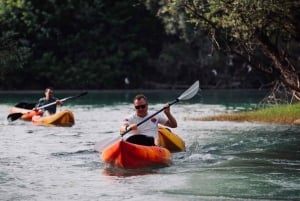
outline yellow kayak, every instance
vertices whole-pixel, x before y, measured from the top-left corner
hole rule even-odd
[[[64,126],[69,127],[73,126],[75,122],[73,113],[69,110],[65,110],[56,113],[52,115],[46,116],[42,116],[36,115],[32,117],[32,122],[37,125],[45,125]]]
[[[167,148],[170,152],[178,152],[185,151],[185,143],[178,135],[174,133],[168,128],[161,126],[159,126],[158,136],[159,138],[160,146]]]

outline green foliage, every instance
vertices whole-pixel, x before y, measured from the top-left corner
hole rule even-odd
[[[30,49],[25,46],[21,45],[17,45],[21,43],[18,43],[13,39],[15,34],[12,32],[7,31],[9,32],[2,32],[0,36],[0,81],[5,79],[7,73],[15,68],[23,68],[23,65],[27,59],[30,55],[31,54]]]
[[[296,124],[296,122],[299,126],[300,114],[300,104],[298,103],[299,104],[281,105],[276,105],[272,107],[265,108],[261,108],[254,111],[243,112],[239,112],[230,114],[223,114],[212,116],[203,117],[199,118],[195,118],[194,120],[209,121],[236,121],[240,122],[244,121],[253,122],[279,123],[280,124]]]
[[[279,28],[281,33],[287,37],[297,38],[297,22],[296,22],[298,14],[300,3],[294,0],[241,0],[186,0],[164,1],[160,2],[159,6],[154,3],[156,1],[146,0],[146,6],[151,9],[154,9],[164,22],[166,26],[166,30],[171,33],[177,33],[181,31],[182,36],[192,37],[183,33],[191,30],[192,31],[196,32],[200,30],[224,30],[227,37],[240,38],[247,40],[251,39],[251,37],[257,29],[267,31],[270,35],[278,32]]]
[[[250,87],[262,82],[254,70],[249,73],[245,70],[246,63],[234,56],[234,66],[227,65],[228,55],[223,55],[214,50],[222,50],[226,53],[242,55],[251,65],[261,64],[265,71],[271,68],[271,76],[277,75],[278,71],[274,70],[270,58],[265,56],[263,50],[258,48],[259,41],[256,37],[267,35],[273,44],[288,48],[287,54],[292,56],[291,63],[299,63],[297,56],[299,48],[297,44],[292,43],[298,36],[294,21],[297,13],[288,2],[294,1],[251,1],[225,0],[221,1],[205,0],[193,1],[189,0],[161,1],[146,1],[146,5],[153,10],[147,10],[141,1],[75,0],[46,0],[42,1],[32,0],[1,0],[0,5],[0,27],[1,31],[0,40],[0,83],[1,89],[42,89],[51,84],[57,89],[78,89],[82,88],[99,89],[132,88],[144,87],[146,83],[156,82],[172,85],[190,83],[191,79],[201,79],[202,84],[208,86],[225,87],[232,86],[226,82],[244,82],[241,86]],[[278,19],[284,19],[284,30],[279,29]],[[177,36],[167,35],[176,33],[183,41],[179,41]],[[130,85],[124,83],[125,78],[129,79]],[[218,72],[218,77],[213,74],[214,70]],[[240,67],[240,70],[234,70],[233,67]],[[168,33],[164,33],[163,24]],[[213,47],[208,38],[214,43]],[[155,17],[156,12],[160,18]],[[285,9],[289,12],[287,16]],[[282,7],[278,6],[282,2]]]
[[[144,72],[151,67],[147,63],[150,57],[154,57],[158,54],[162,41],[165,37],[161,23],[145,10],[144,6],[134,2],[98,0],[77,0],[73,1],[65,0],[26,1],[18,0],[2,0],[0,11],[0,25],[3,30],[15,33],[13,39],[17,49],[26,48],[32,51],[31,57],[26,57],[24,64],[25,68],[21,71],[12,68],[10,84],[6,85],[7,79],[1,83],[2,88],[10,88],[12,84],[19,88],[42,88],[51,84],[57,88],[91,88],[95,89],[110,88],[125,88],[124,77],[130,77],[130,87],[135,88],[140,86]],[[19,81],[25,73],[30,79],[21,85]]]

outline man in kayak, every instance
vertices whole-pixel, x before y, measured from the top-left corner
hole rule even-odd
[[[63,104],[64,103],[57,98],[53,96],[54,92],[53,88],[51,87],[49,87],[45,89],[45,97],[40,98],[37,105],[36,104],[36,108],[41,107],[41,106],[46,105],[53,102],[55,102],[57,103],[44,108],[42,108],[42,116],[48,116],[56,113],[56,107],[57,105],[62,106]]]
[[[136,125],[155,113],[153,112],[148,112],[148,102],[146,96],[141,94],[135,96],[133,100],[133,104],[136,112],[128,116],[124,119],[122,124],[120,128],[120,132],[123,133],[129,130],[131,131],[128,134],[124,135],[124,139],[129,142],[136,143],[134,144],[139,144],[151,146],[155,145],[159,146],[158,133],[158,123],[168,127],[175,128],[177,127],[177,122],[171,113],[169,104],[164,105],[164,114],[159,113],[151,118],[149,120],[138,126]]]

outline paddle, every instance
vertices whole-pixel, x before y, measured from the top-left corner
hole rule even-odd
[[[12,121],[14,121],[20,118],[23,114],[24,113],[11,113],[13,114],[9,114],[7,117],[7,120],[11,122]],[[67,100],[74,99],[85,95],[89,92],[85,92],[81,93],[75,96],[74,96],[67,97],[59,100],[62,102],[63,102]],[[47,104],[40,107],[36,108],[37,110],[48,107],[49,106],[56,104],[56,102],[52,102],[52,103]]]
[[[31,109],[35,107],[36,103],[31,103],[21,102],[17,104],[16,103],[15,107],[27,109]]]
[[[180,101],[184,100],[188,100],[195,96],[197,93],[199,89],[199,81],[197,81],[185,91],[177,98],[168,104],[170,106]],[[95,150],[99,152],[100,152],[109,145],[117,141],[121,138],[126,134],[132,130],[130,129],[127,130],[127,131],[121,134],[118,137],[104,140],[95,144]],[[138,126],[144,123],[150,119],[154,116],[161,112],[166,108],[164,106],[163,108],[151,115],[142,121],[137,124],[137,126]]]

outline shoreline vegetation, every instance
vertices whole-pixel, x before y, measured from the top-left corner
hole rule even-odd
[[[281,124],[300,125],[300,103],[295,103],[297,104],[281,105],[275,105],[271,107],[258,109],[257,110],[227,114],[223,114],[196,118],[187,118],[188,120],[201,121],[225,121],[248,122],[255,122],[268,123]]]

